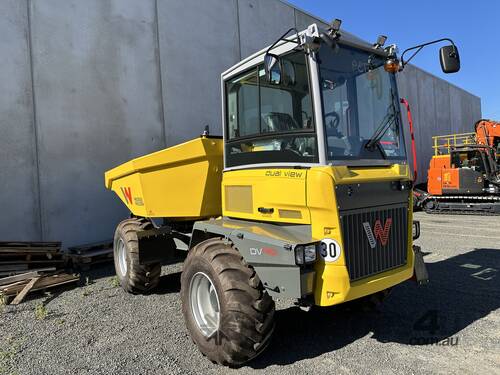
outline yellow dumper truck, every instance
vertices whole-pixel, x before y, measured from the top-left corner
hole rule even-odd
[[[420,250],[412,241],[418,229],[412,219],[412,179],[405,146],[396,80],[396,74],[406,63],[397,59],[395,45],[384,48],[385,38],[381,36],[374,45],[359,41],[340,32],[340,22],[336,19],[328,30],[321,30],[314,24],[304,31],[290,30],[268,48],[242,61],[222,74],[223,137],[214,137],[206,133],[202,137],[130,161],[105,173],[105,186],[117,194],[131,212],[131,217],[117,225],[114,240],[115,269],[123,288],[132,293],[148,293],[158,284],[162,264],[184,260],[181,282],[181,295],[185,322],[194,342],[211,361],[237,367],[258,355],[268,344],[274,328],[274,298],[293,298],[302,306],[331,306],[355,299],[384,296],[391,287],[413,277],[421,283],[428,279]],[[459,70],[458,53],[454,44],[441,48],[441,64],[446,73]]]

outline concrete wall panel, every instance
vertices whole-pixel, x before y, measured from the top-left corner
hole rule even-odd
[[[240,60],[239,39],[236,0],[206,0],[201,2],[196,0],[186,0],[184,1],[158,1],[159,39],[161,55],[161,67],[163,86],[163,97],[167,145],[172,145],[199,136],[203,131],[205,125],[209,125],[212,135],[222,135],[220,80],[221,73]]]
[[[0,45],[2,90],[0,94],[0,202],[7,214],[0,217],[0,239],[39,240],[62,240],[65,246],[110,238],[116,223],[127,216],[126,209],[116,197],[103,186],[103,171],[132,158],[198,136],[209,123],[213,135],[221,132],[220,74],[234,63],[273,42],[290,27],[301,29],[318,20],[278,0],[175,0],[85,0],[5,0],[0,3]],[[412,107],[415,124],[421,181],[425,181],[429,159],[432,154],[431,135],[472,130],[473,123],[481,114],[480,99],[413,66],[408,66],[400,77],[400,96],[407,97]]]
[[[469,99],[471,99],[469,95],[461,90],[460,89],[461,109],[461,120],[462,120],[459,124],[458,131],[467,132],[474,131],[474,124],[477,119],[473,117],[473,102]]]
[[[428,167],[429,157],[425,157],[433,154],[432,141],[432,137],[438,129],[438,124],[436,120],[436,105],[434,87],[434,77],[431,76],[420,70],[417,70],[416,77],[417,77],[418,101],[418,105],[419,135],[420,143],[419,147],[420,153],[423,157],[419,159],[419,166],[421,171],[425,172]]]
[[[112,237],[114,224],[126,215],[126,211],[113,195],[103,188],[103,171],[134,157],[160,148],[164,145],[157,54],[155,7],[153,1],[118,0],[112,1],[38,0],[31,2],[31,9],[36,113],[38,126],[40,175],[44,240],[63,240],[66,245],[88,242]]]
[[[0,203],[2,210],[0,217],[0,240],[36,240],[41,236],[38,194],[35,127],[33,122],[32,87],[30,68],[29,43],[29,27],[27,1],[7,0],[0,2],[0,12],[2,16],[0,22],[0,54],[1,58],[0,75],[1,88],[0,93]]]
[[[422,174],[421,159],[421,141],[423,132],[420,126],[420,116],[418,102],[418,92],[417,69],[409,65],[405,69],[398,77],[399,89],[399,96],[409,101],[414,126],[415,140],[417,152],[417,167],[419,175],[419,179]],[[407,151],[411,156],[411,140],[407,118],[406,107],[401,106],[404,128],[405,138],[407,147]]]
[[[293,8],[279,1],[240,0],[238,0],[241,52],[242,58],[247,57],[254,53],[271,44],[285,32],[290,28],[295,27],[295,13]]]
[[[432,146],[432,136],[466,132],[472,132],[475,119],[481,118],[481,104],[479,98],[412,65],[408,65],[398,78],[400,96],[406,98],[410,104],[414,122],[419,175],[418,183],[426,182],[429,163],[431,157],[434,153]],[[411,152],[406,115],[402,106],[408,151]]]
[[[435,112],[436,128],[441,132],[438,134],[434,134],[432,135],[448,134],[452,133],[452,125],[450,121],[450,89],[448,84],[444,81],[434,77]]]
[[[310,25],[314,23],[318,24],[319,27],[327,27],[327,24],[326,24],[320,20],[308,14],[306,14],[298,10],[295,10],[295,20],[296,28],[300,31],[304,30],[305,29]]]
[[[454,128],[459,132],[463,127],[457,124],[462,124],[462,118],[461,93],[458,89],[454,87],[450,87],[450,123],[456,124]]]

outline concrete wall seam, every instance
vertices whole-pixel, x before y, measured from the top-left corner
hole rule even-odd
[[[29,55],[30,76],[31,86],[31,90],[33,118],[34,143],[35,155],[35,189],[37,193],[39,225],[39,237],[42,242],[45,238],[44,233],[44,227],[43,208],[42,197],[40,187],[40,177],[39,146],[39,135],[37,119],[36,101],[34,79],[34,75],[32,47],[31,13],[31,0],[26,0],[27,27],[28,29],[27,40]]]
[[[159,85],[160,108],[161,126],[161,133],[163,141],[163,146],[167,148],[168,141],[166,135],[165,117],[164,100],[163,83],[163,79],[161,71],[161,59],[160,48],[159,31],[158,8],[158,0],[154,0],[155,2],[155,10],[154,8],[155,16],[155,27],[156,25],[155,35],[157,48],[155,53],[157,60],[157,65]]]

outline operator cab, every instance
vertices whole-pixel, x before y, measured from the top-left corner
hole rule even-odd
[[[223,74],[223,100],[225,151],[225,169],[238,169],[256,166],[270,167],[274,164],[279,166],[306,167],[322,165],[371,166],[387,166],[395,164],[406,164],[407,156],[403,134],[398,92],[395,73],[405,66],[397,60],[395,44],[383,49],[386,37],[381,37],[373,46],[339,30],[340,24],[327,30],[321,30],[314,24],[300,34],[293,28],[268,48],[244,60]],[[453,44],[440,52],[441,61],[444,72],[453,72],[459,69],[458,52]],[[285,39],[286,35],[293,30],[297,32],[295,36]]]
[[[500,136],[498,137],[494,137],[493,142],[493,148],[495,151],[495,156],[496,160],[500,167]]]
[[[485,158],[484,149],[470,148],[465,147],[463,148],[459,148],[451,151],[450,155],[451,159],[451,168],[468,168],[473,170],[477,172],[486,173]]]
[[[451,168],[458,170],[460,177],[460,184],[462,188],[466,188],[467,193],[482,193],[484,189],[488,188],[491,181],[497,182],[499,170],[496,164],[494,151],[490,146],[476,145],[465,145],[463,146],[457,146],[450,151],[450,158]],[[471,188],[471,184],[477,187],[475,190]]]

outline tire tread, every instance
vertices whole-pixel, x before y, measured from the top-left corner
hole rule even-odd
[[[123,289],[132,294],[146,294],[152,291],[159,283],[161,272],[161,263],[157,263],[145,265],[139,264],[139,244],[137,236],[137,232],[143,230],[151,228],[152,226],[151,222],[143,218],[132,218],[123,221],[118,225],[115,234],[115,241],[120,236],[125,242],[129,258],[128,267],[128,275],[120,280]]]
[[[254,358],[262,352],[269,342],[274,330],[274,317],[275,305],[273,300],[265,290],[253,267],[246,263],[244,259],[235,247],[231,243],[220,238],[211,238],[196,245],[189,253],[184,264],[183,276],[195,259],[201,257],[208,261],[219,279],[227,305],[226,317],[221,319],[225,336],[225,342],[218,346],[216,351],[203,352],[203,347],[198,345],[203,354],[216,363],[233,367],[238,366]],[[188,287],[190,281],[182,278],[182,289]],[[186,315],[189,309],[184,308],[182,312]],[[224,319],[231,323],[224,326]],[[189,302],[183,300],[183,306]],[[183,297],[188,293],[182,293]]]

